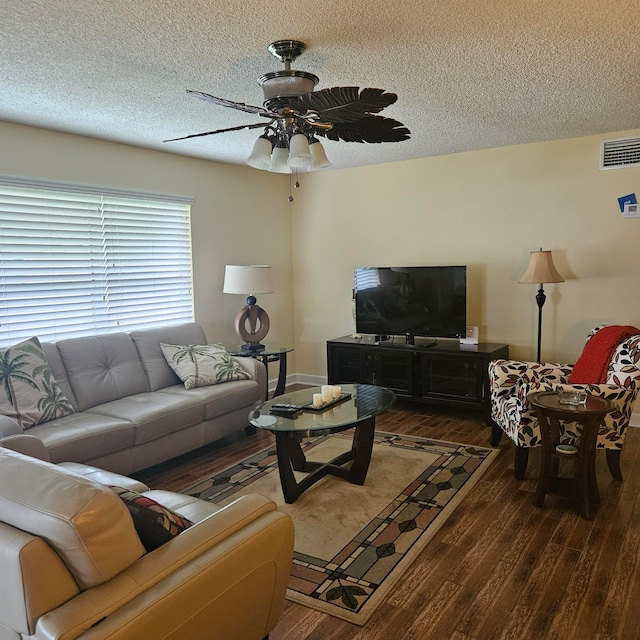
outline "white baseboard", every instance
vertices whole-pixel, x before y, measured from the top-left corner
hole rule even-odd
[[[307,374],[289,374],[286,379],[286,386],[296,384],[300,384],[308,386],[321,386],[327,383],[327,376],[315,376]],[[268,386],[269,391],[271,394],[275,390],[277,383],[277,378],[269,379]]]
[[[317,376],[305,374],[298,374],[297,376],[296,383],[301,384],[315,386],[321,386],[327,384],[328,381],[327,376]]]

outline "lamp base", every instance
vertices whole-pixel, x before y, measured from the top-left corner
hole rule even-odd
[[[265,350],[265,345],[258,343],[246,343],[241,346],[241,351],[246,353],[253,354],[258,353]]]
[[[256,304],[249,304],[236,314],[235,325],[235,330],[240,339],[245,343],[242,347],[242,351],[253,352],[264,350],[265,346],[259,343],[264,339],[269,331],[270,325],[269,318],[266,312]]]

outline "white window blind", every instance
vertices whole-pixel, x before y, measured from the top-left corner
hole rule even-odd
[[[94,188],[68,187],[47,185],[25,186],[0,179],[0,344],[5,346],[35,336],[47,341],[79,336],[147,328],[193,320],[190,206],[188,202],[116,193],[101,194]]]

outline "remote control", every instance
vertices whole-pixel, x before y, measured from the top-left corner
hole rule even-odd
[[[270,413],[276,414],[284,416],[293,416],[298,413],[299,413],[300,409],[295,407],[282,408],[278,407],[271,407]]]
[[[271,405],[271,408],[280,410],[281,409],[297,409],[295,410],[301,409],[301,405],[292,404],[276,403]]]

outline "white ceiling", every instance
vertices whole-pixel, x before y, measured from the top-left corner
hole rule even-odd
[[[263,95],[256,78],[283,67],[266,49],[275,39],[301,39],[309,48],[292,66],[317,74],[320,79],[317,89],[334,86],[379,87],[398,94],[398,101],[381,114],[401,121],[413,133],[410,141],[374,145],[327,141],[324,145],[334,169],[516,144],[632,129],[640,126],[640,37],[638,0],[407,0],[289,0],[1,0],[0,5],[0,119],[234,164],[243,164],[260,130],[235,132],[165,144],[163,139],[261,121],[259,117],[186,96],[186,88],[260,106]]]

